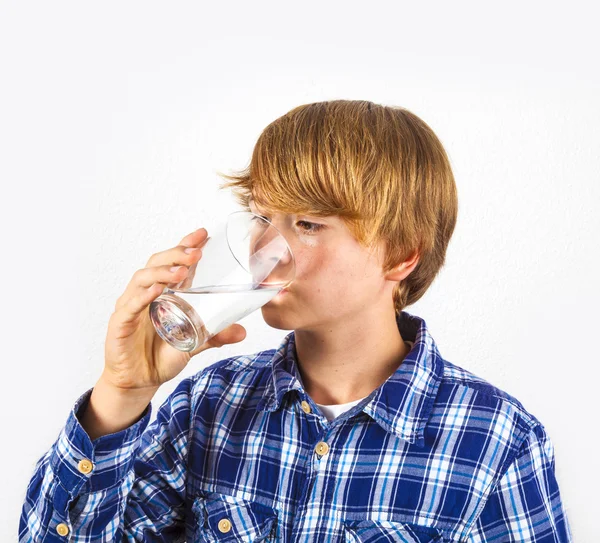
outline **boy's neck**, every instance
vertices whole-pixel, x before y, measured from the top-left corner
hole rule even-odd
[[[332,328],[330,325],[325,333],[303,330],[295,330],[295,345],[299,371],[307,394],[318,404],[329,405],[343,404],[365,397],[382,384],[396,371],[410,350],[406,344],[398,329],[394,312],[381,319],[366,321],[363,315],[354,326],[347,322]]]

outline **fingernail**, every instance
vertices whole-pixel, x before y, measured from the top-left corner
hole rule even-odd
[[[187,248],[183,251],[188,254],[189,254],[195,251],[196,249],[197,251],[197,248],[189,247],[191,248]]]

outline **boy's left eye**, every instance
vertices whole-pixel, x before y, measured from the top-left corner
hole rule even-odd
[[[319,230],[323,227],[323,225],[309,222],[307,221],[299,221],[298,220],[297,225],[302,225],[301,227],[305,232],[309,233],[313,233]]]

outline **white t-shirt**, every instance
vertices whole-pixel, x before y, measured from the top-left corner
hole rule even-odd
[[[354,406],[363,400],[366,396],[362,398],[351,402],[342,404],[328,405],[316,404],[325,416],[330,422],[343,413],[347,411]],[[409,346],[412,349],[414,342],[410,341],[405,341]]]
[[[328,405],[316,404],[329,421],[331,421],[341,414],[348,410],[365,398],[363,398],[348,403],[342,404]]]

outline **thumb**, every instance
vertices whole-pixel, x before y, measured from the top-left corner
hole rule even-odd
[[[212,348],[219,348],[226,344],[238,343],[244,340],[247,334],[245,328],[239,324],[234,323],[217,334],[195,350],[190,353],[191,358],[192,357],[205,350]]]

